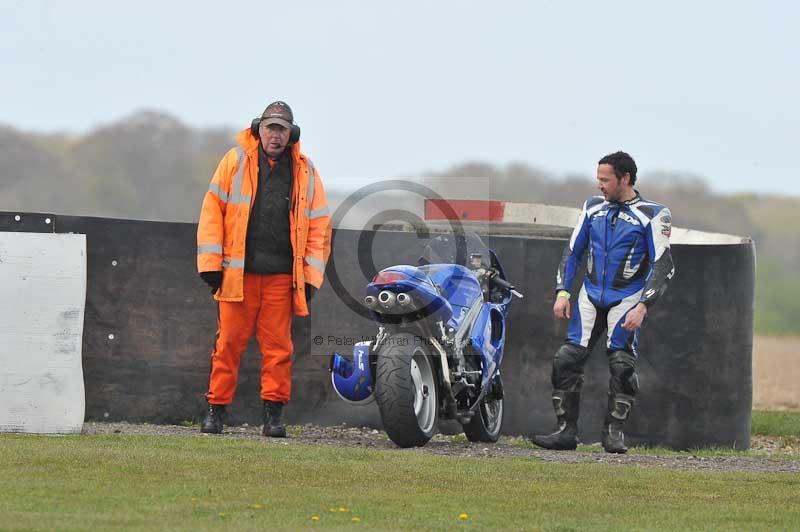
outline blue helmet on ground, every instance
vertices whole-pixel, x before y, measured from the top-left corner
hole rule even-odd
[[[359,342],[353,348],[353,355],[352,360],[338,353],[332,354],[330,364],[331,380],[334,390],[340,398],[347,402],[362,405],[370,404],[374,399],[374,384],[369,365],[369,342]]]

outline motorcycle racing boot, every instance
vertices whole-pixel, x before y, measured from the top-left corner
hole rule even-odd
[[[624,442],[624,435],[622,428],[629,416],[633,404],[634,398],[631,396],[619,393],[615,394],[609,393],[608,400],[608,409],[601,437],[602,445],[606,452],[611,453],[623,454],[628,450]]]
[[[546,435],[536,435],[531,438],[532,443],[542,448],[553,450],[575,450],[578,442],[578,431],[577,422],[579,414],[580,391],[569,391],[555,390],[552,397],[554,409],[558,420],[558,430],[552,434]]]
[[[224,418],[226,414],[226,405],[222,405],[208,404],[208,409],[201,423],[201,432],[204,433],[218,434],[222,433]]]
[[[264,425],[262,432],[263,436],[269,437],[286,438],[286,428],[281,419],[282,416],[283,404],[279,402],[264,400],[262,413]]]

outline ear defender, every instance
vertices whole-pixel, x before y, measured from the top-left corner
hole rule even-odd
[[[290,137],[288,143],[290,144],[294,144],[299,141],[301,131],[299,126],[295,124],[292,124],[291,129]]]
[[[301,132],[301,130],[299,126],[295,124],[292,124],[289,138],[288,143],[293,144],[299,141]],[[256,138],[260,138],[259,131],[260,123],[262,120],[262,118],[258,117],[253,119],[251,123],[250,130],[251,134]]]

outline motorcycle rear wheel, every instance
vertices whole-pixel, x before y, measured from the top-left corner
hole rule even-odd
[[[425,445],[433,435],[436,429],[438,414],[438,388],[432,356],[428,353],[421,338],[408,333],[401,333],[390,336],[378,354],[376,370],[376,382],[375,395],[384,428],[392,441],[401,447],[412,447]]]

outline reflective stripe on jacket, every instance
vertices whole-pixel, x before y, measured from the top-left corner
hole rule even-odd
[[[219,164],[203,200],[197,232],[197,271],[223,271],[222,287],[214,296],[217,301],[239,302],[243,300],[243,287],[245,248],[247,225],[258,182],[258,141],[247,128],[236,137],[237,146],[228,151]],[[325,191],[318,173],[310,159],[302,153],[299,142],[290,146],[294,176],[290,217],[290,235],[293,252],[293,311],[298,316],[308,316],[308,307],[305,298],[305,283],[321,288],[325,268],[330,252],[330,216]]]

